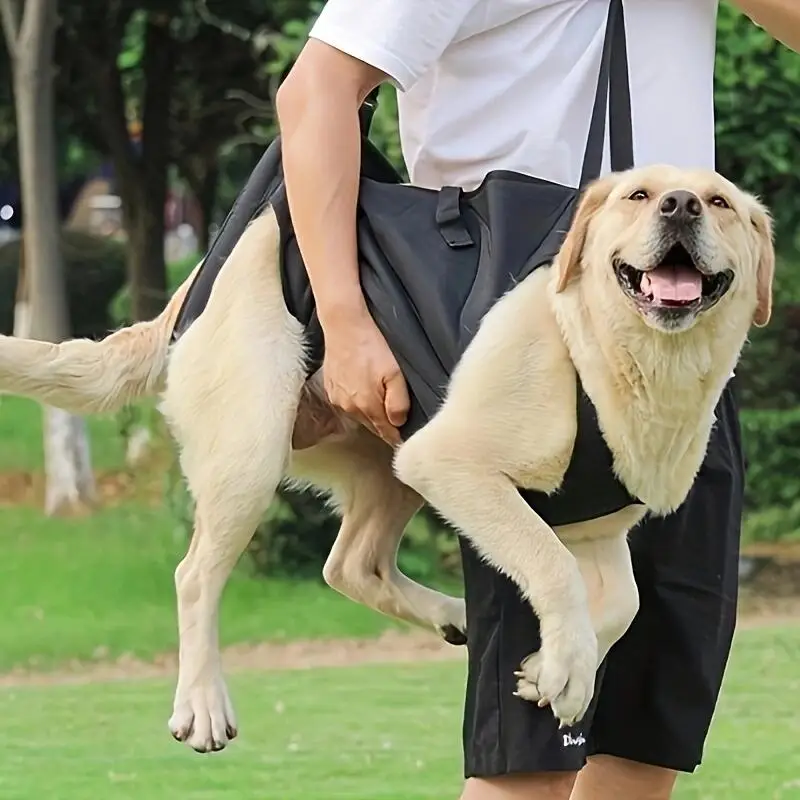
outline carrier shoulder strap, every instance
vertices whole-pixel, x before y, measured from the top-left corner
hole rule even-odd
[[[359,116],[361,132],[362,137],[367,138],[369,133],[373,117],[378,106],[380,86],[377,86],[368,94],[359,111]]]
[[[581,188],[599,177],[602,169],[607,113],[609,118],[611,167],[613,171],[621,171],[634,167],[630,92],[626,34],[623,4],[622,0],[611,0],[609,9],[597,86],[580,181]]]

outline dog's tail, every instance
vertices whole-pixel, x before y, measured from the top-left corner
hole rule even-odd
[[[56,344],[15,337],[0,336],[0,392],[23,396],[78,414],[88,414],[117,410],[133,400],[160,392],[163,384],[172,329],[186,294],[200,264],[177,290],[162,313],[154,319],[121,329],[102,340],[75,339]]]

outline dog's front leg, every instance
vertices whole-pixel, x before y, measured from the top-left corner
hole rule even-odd
[[[590,523],[561,528],[557,531],[577,561],[587,589],[590,612],[598,642],[598,662],[602,662],[611,648],[627,631],[638,611],[639,598],[626,531],[639,520],[641,513],[637,508],[629,508]],[[588,526],[592,526],[595,531],[604,528],[614,530],[613,535],[573,540],[564,532],[583,527],[584,535]]]
[[[540,619],[542,648],[521,665],[518,688],[521,697],[550,706],[562,725],[570,725],[582,718],[592,698],[598,661],[598,645],[587,602],[587,592],[576,560],[551,529],[525,502],[508,476],[475,459],[461,455],[444,444],[452,439],[442,434],[435,420],[401,447],[395,459],[395,468],[400,479],[418,492],[464,533],[487,560],[517,583]]]

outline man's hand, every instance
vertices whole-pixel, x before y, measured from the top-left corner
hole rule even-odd
[[[356,233],[356,212],[360,172],[360,133],[358,111],[366,95],[388,77],[379,70],[313,38],[304,47],[291,72],[279,90],[276,104],[283,140],[283,163],[287,194],[296,236],[307,269],[325,339],[324,386],[331,404],[354,416],[393,446],[401,442],[397,428],[405,421],[410,403],[404,378],[392,353],[367,310],[360,285]]]
[[[406,420],[409,407],[409,397],[404,377],[391,350],[366,310],[364,314],[330,326],[325,330],[325,358],[323,366],[324,385],[329,401],[343,411],[357,418],[389,444],[397,446],[401,441],[398,429]]]
[[[800,52],[800,0],[731,0],[732,4],[736,6],[771,35],[796,52]]]

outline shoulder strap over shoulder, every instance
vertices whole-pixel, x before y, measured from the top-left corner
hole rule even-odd
[[[367,96],[359,111],[359,117],[362,137],[368,137],[371,124],[374,114],[377,109],[378,103],[380,86],[373,89]]]
[[[623,171],[634,166],[630,91],[623,0],[611,0],[609,10],[597,87],[581,176],[581,188],[600,176],[605,139],[606,115],[608,111],[610,126],[611,167],[613,171]]]

